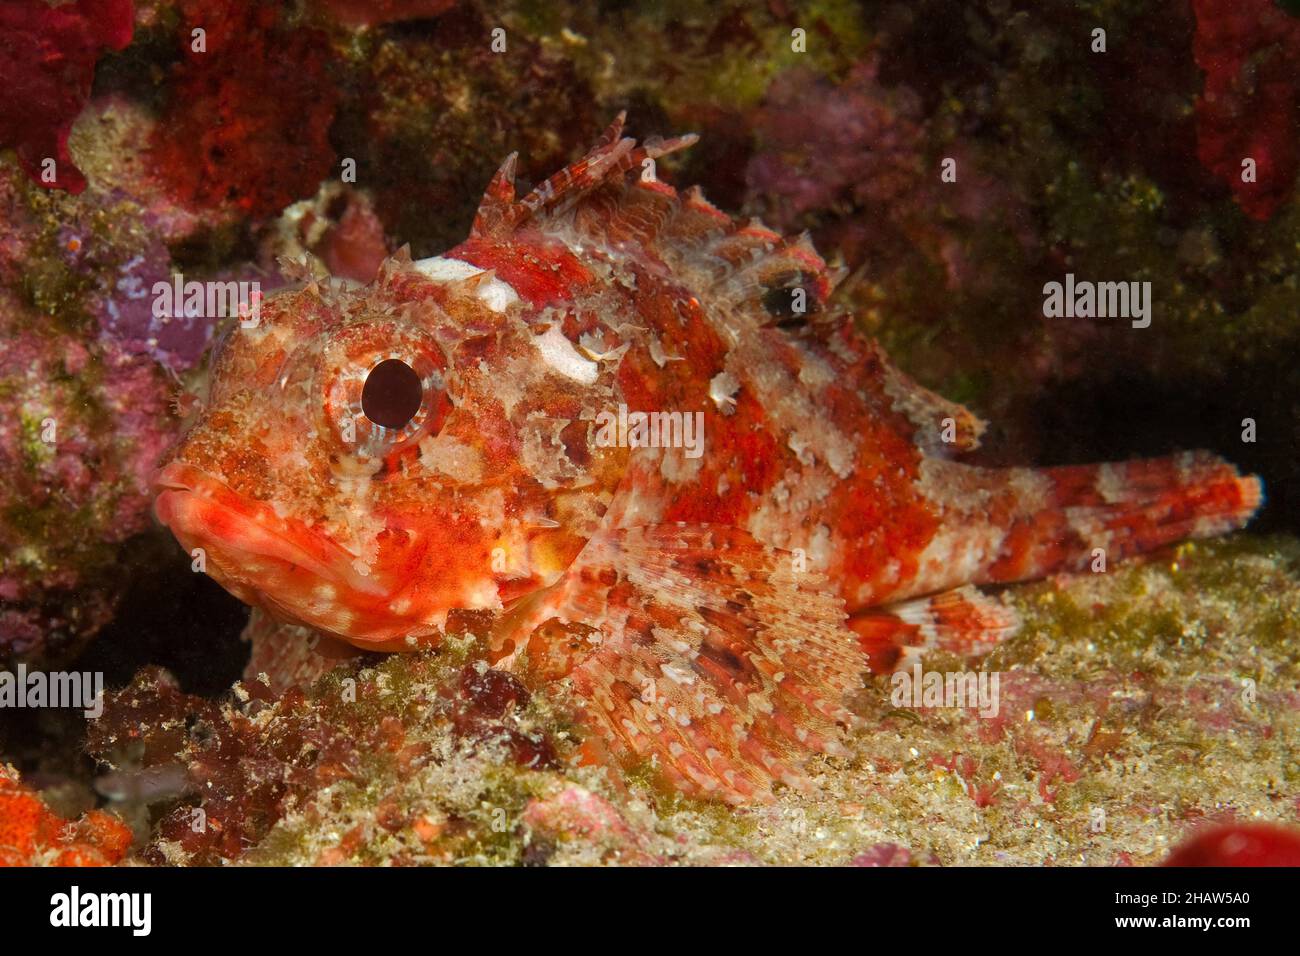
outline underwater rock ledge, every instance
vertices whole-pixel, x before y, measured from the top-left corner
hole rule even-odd
[[[889,677],[868,678],[852,705],[864,724],[849,736],[849,756],[814,760],[812,795],[781,789],[774,804],[738,810],[669,794],[647,773],[618,778],[603,770],[566,766],[579,741],[565,700],[476,661],[473,635],[445,649],[343,667],[304,690],[270,702],[263,687],[242,684],[220,703],[186,696],[161,672],[146,672],[110,699],[89,743],[94,756],[128,775],[177,764],[188,769],[188,794],[153,801],[158,820],[140,857],[158,864],[730,864],[1147,865],[1161,862],[1182,839],[1216,822],[1296,822],[1300,812],[1300,665],[1290,647],[1300,627],[1300,542],[1288,537],[1239,537],[1184,546],[1100,574],[1064,577],[1006,592],[1026,618],[1025,630],[976,666],[1001,673],[1000,713],[893,706]],[[926,669],[974,667],[936,658]]]

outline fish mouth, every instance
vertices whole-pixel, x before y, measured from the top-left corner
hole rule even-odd
[[[385,649],[398,635],[390,605],[392,591],[372,575],[363,574],[356,566],[357,556],[299,520],[280,516],[270,504],[243,496],[206,471],[182,461],[171,461],[154,476],[154,514],[196,559],[202,554],[205,571],[244,603],[263,608],[279,619],[308,626],[369,649]]]

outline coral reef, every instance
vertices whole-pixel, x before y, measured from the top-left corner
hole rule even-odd
[[[225,219],[219,227],[172,194],[168,180],[155,177],[151,157],[133,146],[157,138],[158,120],[119,94],[92,101],[73,132],[72,144],[89,179],[78,198],[40,189],[12,166],[0,168],[0,339],[0,414],[0,598],[0,664],[16,659],[54,663],[69,660],[111,617],[134,570],[143,573],[168,550],[165,539],[140,540],[153,533],[149,479],[161,453],[175,439],[202,383],[204,354],[218,337],[220,317],[185,313],[155,314],[153,284],[181,274],[194,278],[258,281],[266,294],[282,283],[277,258],[316,254],[335,275],[367,282],[388,250],[384,231],[366,194],[335,185],[285,210],[251,236]]]
[[[464,647],[442,655],[378,662],[375,666],[325,677],[308,692],[293,690],[270,702],[268,688],[257,682],[239,686],[221,704],[182,694],[164,672],[146,671],[109,701],[104,719],[91,728],[90,750],[126,779],[173,765],[185,768],[189,796],[164,814],[143,856],[153,862],[212,864],[251,857],[263,860],[294,843],[310,862],[444,862],[509,851],[505,811],[513,817],[554,778],[557,724],[544,722],[548,713],[513,676],[467,661]],[[340,825],[339,841],[309,830]]]
[[[0,10],[0,77],[7,95],[5,107],[0,113],[0,145],[16,147],[19,162],[32,179],[47,188],[57,188],[79,193],[86,187],[85,177],[72,160],[67,144],[71,127],[89,97],[96,62],[105,51],[124,49],[131,40],[133,28],[133,0],[83,0],[56,6],[41,0],[15,0]]]
[[[375,209],[388,234],[409,245],[415,258],[442,252],[465,237],[483,188],[503,158],[513,150],[521,153],[521,175],[539,178],[549,174],[586,146],[590,130],[608,121],[609,112],[596,108],[591,92],[567,58],[557,55],[525,34],[512,32],[505,36],[506,52],[497,53],[490,44],[494,23],[478,9],[465,4],[432,22],[427,32],[362,32],[345,48],[349,96],[341,105],[332,136],[340,156],[355,161],[358,185],[372,191]],[[518,122],[518,117],[564,117],[564,122]]]
[[[1196,62],[1206,73],[1204,93],[1197,99],[1198,149],[1201,161],[1230,186],[1242,208],[1253,218],[1267,220],[1290,194],[1300,165],[1300,144],[1297,140],[1294,117],[1300,105],[1300,85],[1292,65],[1300,49],[1300,18],[1279,4],[1261,0],[1228,3],[1221,0],[1196,0],[1197,32],[1195,42]],[[1243,167],[1248,160],[1256,165],[1248,175]]]
[[[174,437],[175,422],[168,410],[170,389],[154,370],[116,352],[94,352],[76,335],[42,326],[35,315],[7,292],[0,291],[0,405],[6,425],[0,432],[0,578],[0,659],[66,660],[110,618],[118,597],[121,571],[119,546],[146,527],[150,500],[148,481],[158,455]]]
[[[196,221],[151,194],[138,169],[120,160],[125,144],[149,128],[148,120],[129,105],[110,99],[92,106],[73,135],[74,149],[94,125],[94,147],[77,151],[90,180],[80,197],[42,190],[11,167],[0,168],[0,197],[6,226],[0,256],[0,406],[5,424],[0,430],[0,638],[0,663],[17,658],[49,662],[66,661],[110,618],[125,581],[124,569],[146,566],[161,553],[158,547],[124,545],[151,527],[149,480],[159,454],[174,440],[182,421],[169,409],[181,374],[195,368],[212,338],[213,322],[194,318],[154,317],[150,287],[175,269],[167,243],[192,234]]]
[[[314,0],[315,4],[341,24],[348,27],[376,26],[406,20],[438,16],[456,5],[456,0]]]
[[[324,31],[280,24],[283,5],[265,0],[183,0],[177,38],[184,52],[168,84],[168,99],[151,145],[156,171],[180,201],[203,208],[231,206],[242,215],[256,219],[273,215],[295,200],[311,195],[334,167],[334,156],[327,136],[339,98],[329,73],[332,54]]]

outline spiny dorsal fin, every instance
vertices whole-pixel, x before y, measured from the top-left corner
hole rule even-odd
[[[477,212],[471,231],[471,235],[491,235],[497,230],[509,215],[516,199],[515,180],[518,157],[518,152],[512,152],[506,158],[493,176],[486,189]]]
[[[617,142],[622,136],[626,121],[627,111],[621,110],[593,146],[593,151]]]
[[[539,185],[521,200],[515,201],[514,182],[517,154],[508,157],[489,184],[476,216],[471,237],[503,238],[530,221],[567,208],[598,187],[641,165],[646,158],[654,159],[692,145],[699,137],[690,134],[665,140],[654,138],[639,146],[634,139],[622,136],[626,114],[621,112],[584,157],[566,167]]]
[[[564,218],[564,226],[611,248],[635,246],[679,269],[679,276],[726,312],[750,316],[756,325],[821,325],[831,328],[840,323],[839,313],[827,307],[844,270],[829,268],[806,234],[785,238],[756,219],[736,220],[711,205],[696,186],[681,193],[656,177],[652,160],[692,145],[698,138],[692,134],[667,139],[651,138],[641,144],[623,135],[625,114],[620,113],[584,157],[552,176],[521,199],[515,199],[515,157],[507,158],[488,186],[474,224],[471,238],[504,240],[528,224],[543,228],[572,209],[572,219]]]

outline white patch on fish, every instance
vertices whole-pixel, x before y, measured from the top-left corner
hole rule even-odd
[[[486,271],[465,262],[447,257],[435,256],[417,260],[413,264],[414,268],[423,275],[435,281],[444,282],[458,281],[481,275]],[[493,275],[491,278],[479,284],[475,291],[478,297],[491,309],[496,312],[503,312],[510,305],[519,301],[519,296],[513,287]]]

